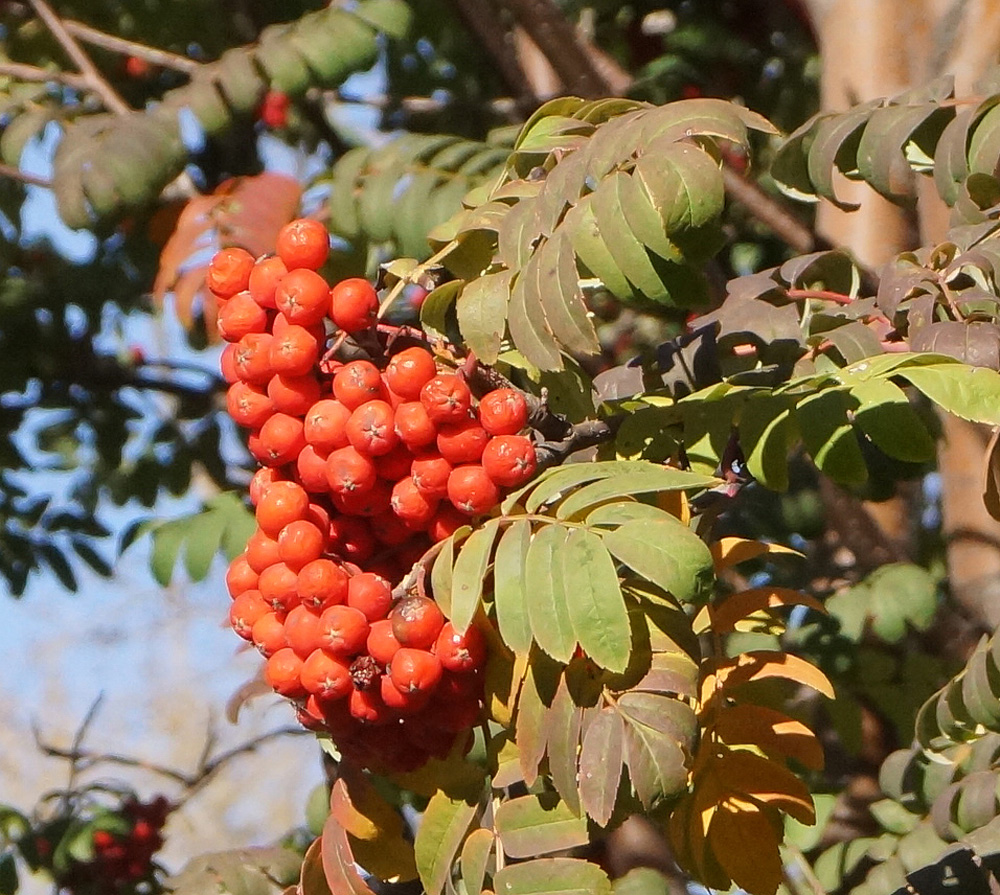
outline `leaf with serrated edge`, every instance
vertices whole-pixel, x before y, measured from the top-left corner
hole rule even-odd
[[[459,328],[469,347],[476,355],[479,361],[486,364],[496,363],[505,330],[512,272],[501,271],[479,277],[466,284],[457,301],[457,312]]]
[[[531,524],[526,520],[517,520],[502,534],[496,549],[494,561],[494,606],[500,635],[509,648],[520,656],[526,655],[531,647],[532,639],[524,574],[525,560],[531,538]]]
[[[691,530],[678,521],[665,519],[659,522],[639,520],[623,524],[613,531],[601,532],[605,544],[614,556],[638,574],[672,594],[678,600],[689,601],[703,597],[712,575],[712,556],[706,544]]]
[[[538,775],[538,767],[545,753],[545,719],[547,708],[539,695],[534,679],[534,669],[529,665],[527,673],[519,694],[515,724],[515,735],[521,769],[525,783],[529,786],[533,785]]]
[[[800,658],[780,651],[756,650],[743,653],[736,657],[718,662],[714,671],[702,681],[701,699],[702,711],[714,698],[724,698],[726,689],[755,681],[771,678],[783,678],[812,688],[831,699],[835,698],[834,690],[829,680],[819,669]]]
[[[625,725],[624,750],[632,784],[639,798],[648,810],[661,798],[676,794],[682,789],[687,779],[687,752],[698,724],[694,712],[688,705],[672,697],[653,693],[629,692],[618,698],[617,709],[622,714]]]
[[[415,858],[420,877],[428,895],[440,895],[452,870],[452,864],[458,854],[466,835],[478,812],[478,806],[463,800],[450,798],[442,790],[430,798],[424,813],[414,843]]]
[[[783,607],[806,606],[814,611],[825,614],[826,611],[822,603],[806,593],[789,588],[773,587],[762,587],[747,590],[727,596],[717,605],[709,607],[709,615],[712,631],[717,634],[725,634],[733,631],[737,622],[755,613],[763,610]]]
[[[703,226],[717,219],[724,205],[724,191],[721,172],[717,164],[706,152],[691,144],[676,144],[645,155],[636,165],[635,176],[640,177],[659,209],[665,230],[669,234]]]
[[[557,508],[556,514],[559,519],[571,519],[581,513],[591,510],[594,506],[616,498],[673,490],[701,489],[718,483],[717,479],[650,463],[634,471],[608,477],[585,486],[568,496]]]
[[[525,560],[525,592],[530,595],[528,602],[528,614],[535,641],[544,652],[561,662],[568,662],[575,650],[577,643],[568,603],[560,577],[552,574],[559,561],[569,531],[561,525],[547,524],[533,535]]]
[[[586,355],[594,354],[600,351],[600,344],[579,287],[579,277],[572,248],[566,235],[560,232],[547,241],[538,252],[535,288],[549,328],[561,345],[571,353]]]
[[[778,544],[735,537],[723,537],[709,545],[714,561],[715,569],[717,573],[727,568],[765,555],[784,554],[802,557],[802,553],[792,548]]]
[[[577,642],[588,657],[601,667],[616,672],[623,672],[628,664],[631,651],[631,634],[627,610],[621,591],[615,566],[605,544],[597,534],[581,529],[571,529],[561,551],[563,588],[570,605],[570,615]]]
[[[492,519],[480,528],[474,530],[462,546],[454,565],[451,593],[450,620],[457,631],[461,633],[466,631],[480,604],[484,582],[493,546],[499,531],[499,519]]]
[[[578,749],[580,738],[583,710],[575,704],[568,688],[565,674],[560,678],[558,687],[544,721],[547,747],[549,774],[557,791],[574,814],[579,813],[579,800],[577,788]]]
[[[510,858],[527,858],[551,853],[585,845],[589,840],[586,818],[577,816],[557,794],[552,792],[535,795],[528,795],[503,801],[496,810],[494,824],[504,851]]]
[[[500,870],[494,878],[494,890],[503,895],[611,895],[612,888],[610,879],[598,865],[584,860],[568,858],[542,858],[510,865]]]
[[[558,345],[549,328],[532,281],[537,282],[537,255],[533,255],[517,277],[512,289],[508,313],[508,329],[513,343],[529,362],[544,370],[562,370],[563,363]]]
[[[822,746],[814,733],[801,722],[768,707],[749,704],[736,704],[718,713],[713,729],[722,742],[730,746],[747,745],[757,748],[766,755],[794,759],[811,770],[820,770],[824,763],[824,755]]]
[[[579,790],[583,809],[600,827],[607,824],[613,812],[622,771],[624,740],[624,721],[615,708],[608,707],[601,710],[587,729],[583,739],[579,763]]]
[[[964,364],[940,364],[926,367],[908,367],[896,370],[896,374],[908,381],[938,406],[964,419],[1000,426],[1000,375],[996,371],[981,367],[970,367]]]

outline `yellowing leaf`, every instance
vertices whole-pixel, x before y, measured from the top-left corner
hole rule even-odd
[[[656,502],[659,508],[674,516],[685,525],[689,524],[691,518],[690,505],[687,495],[682,491],[666,491],[657,495]]]
[[[738,622],[764,610],[803,605],[819,612],[825,612],[823,605],[816,599],[800,591],[788,588],[774,587],[761,587],[740,592],[727,597],[718,606],[709,606],[708,615],[712,631],[718,634],[728,633],[736,629]]]
[[[732,798],[725,801],[714,815],[709,835],[712,850],[723,868],[733,882],[755,895],[774,895],[782,879],[782,861],[780,855],[781,826],[777,814],[745,800]]]
[[[743,684],[770,678],[784,678],[814,689],[831,699],[835,697],[832,685],[828,679],[819,669],[800,658],[778,651],[762,651],[745,652],[736,657],[719,662],[714,672],[707,675],[702,683],[700,700],[703,713],[716,694]]]
[[[764,555],[777,554],[788,554],[802,556],[800,552],[786,546],[735,537],[724,537],[710,545],[715,564],[715,569],[717,573],[721,570]]]
[[[721,787],[730,793],[748,797],[780,809],[806,825],[815,822],[815,812],[811,796],[805,784],[783,765],[746,750],[727,749],[717,754],[711,765],[711,773],[717,776]]]
[[[367,871],[383,881],[402,881],[414,879],[417,875],[412,846],[405,835],[401,815],[383,799],[368,780],[358,772],[341,765],[341,776],[334,785],[331,798],[331,814],[348,836],[354,860]]]
[[[823,749],[815,734],[803,724],[771,708],[749,704],[730,706],[719,713],[712,727],[717,737],[729,746],[753,745],[769,756],[777,755],[786,758],[794,758],[807,768],[818,770],[822,768],[824,763]]]

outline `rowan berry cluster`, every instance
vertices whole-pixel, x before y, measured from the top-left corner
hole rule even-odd
[[[58,860],[57,850],[46,830],[40,830],[32,841],[33,865],[46,868],[51,872],[59,890],[81,895],[129,895],[160,890],[154,856],[163,844],[162,829],[172,807],[166,798],[159,796],[147,803],[129,797],[114,812],[102,811],[93,823],[97,828],[87,834],[90,843],[79,843],[65,851],[72,856],[68,863]],[[61,828],[65,823],[58,819],[49,826]]]
[[[478,627],[456,632],[433,599],[419,592],[393,593],[431,546],[498,504],[504,491],[526,482],[536,471],[535,445],[524,432],[529,411],[522,393],[503,387],[476,399],[460,372],[439,367],[434,355],[419,343],[393,352],[375,326],[379,295],[368,281],[350,278],[331,287],[318,272],[329,250],[326,229],[304,218],[287,225],[279,235],[274,256],[255,259],[242,249],[224,249],[212,259],[206,283],[220,302],[219,333],[229,342],[222,359],[231,416],[249,431],[248,447],[261,466],[249,488],[259,527],[228,571],[232,627],[266,656],[265,678],[277,692],[295,701],[303,725],[330,732],[341,750],[369,766],[408,770],[471,740],[470,731],[481,711],[486,639]],[[366,357],[343,362],[329,355],[347,336],[369,347]]]

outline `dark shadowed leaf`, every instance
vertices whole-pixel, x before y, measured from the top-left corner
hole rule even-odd
[[[662,798],[677,794],[687,781],[687,756],[697,725],[695,714],[688,705],[674,698],[660,694],[635,692],[622,695],[618,700],[617,707],[622,714],[625,726],[624,752],[633,787],[647,810]]]

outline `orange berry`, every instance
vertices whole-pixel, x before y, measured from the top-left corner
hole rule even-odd
[[[445,622],[442,627],[436,640],[434,650],[444,669],[458,673],[470,672],[480,668],[485,664],[487,653],[486,638],[478,628],[471,626],[463,633],[459,634],[450,622]]]
[[[327,459],[327,478],[330,490],[336,494],[363,493],[373,489],[377,479],[377,471],[373,460],[351,446],[331,451]]]
[[[290,323],[305,326],[316,324],[326,316],[329,290],[326,282],[321,275],[310,269],[301,268],[290,270],[279,282],[275,291],[275,305],[283,313]]]
[[[227,570],[226,577],[227,588],[230,594],[234,599],[245,591],[256,587],[258,573],[250,566],[245,553],[236,557],[230,564]]]
[[[236,342],[249,333],[265,333],[268,322],[267,312],[251,298],[249,292],[244,291],[236,294],[221,307],[217,319],[217,329],[220,337],[229,342]]]
[[[300,268],[306,268],[314,271],[319,269],[327,259],[330,247],[329,236],[324,225],[314,219],[302,218],[290,222],[282,227],[276,239],[276,251],[289,270]]]
[[[248,589],[237,596],[230,605],[229,621],[236,634],[245,640],[251,641],[253,625],[262,617],[272,609],[256,589]]]
[[[306,444],[295,459],[296,479],[307,491],[313,494],[326,494],[329,489],[326,473],[327,455],[318,451],[311,444]]]
[[[379,693],[384,704],[390,709],[402,717],[411,716],[421,712],[427,705],[431,695],[429,691],[415,690],[404,692],[397,688],[389,674],[384,674],[380,677],[379,686]]]
[[[288,612],[284,625],[286,642],[302,659],[306,659],[319,646],[321,627],[320,616],[316,612],[300,603]]]
[[[468,516],[461,512],[449,503],[442,503],[427,528],[427,533],[431,540],[436,543],[449,537],[459,528],[469,524]]]
[[[335,507],[343,514],[370,517],[376,516],[390,509],[391,491],[391,485],[384,480],[377,479],[372,487],[363,491],[356,490],[339,493],[333,493],[332,500]]]
[[[315,649],[304,661],[300,676],[303,688],[325,701],[332,701],[345,698],[354,689],[348,664],[336,656],[322,649]]]
[[[398,437],[393,428],[394,412],[387,402],[379,400],[372,400],[361,405],[353,411],[345,426],[345,430],[349,441],[358,452],[370,457],[378,457],[388,453],[398,444]]]
[[[353,333],[368,329],[375,323],[378,306],[378,295],[371,283],[361,278],[350,278],[337,283],[330,291],[331,318],[339,328],[348,333]]]
[[[308,563],[301,568],[298,574],[297,588],[302,603],[314,609],[324,609],[330,606],[346,603],[348,591],[349,577],[342,567],[329,559],[319,558]]]
[[[259,449],[253,454],[262,464],[272,466],[282,466],[293,461],[305,445],[302,420],[285,413],[274,413],[259,429]]]
[[[437,436],[437,428],[429,416],[423,404],[418,401],[403,402],[395,408],[394,423],[394,430],[402,442],[412,451],[433,444]]]
[[[220,371],[224,381],[228,384],[232,384],[240,379],[235,366],[235,353],[237,349],[237,343],[229,343],[223,348],[220,358]]]
[[[300,603],[300,599],[297,587],[297,572],[282,561],[269,566],[260,573],[258,588],[264,600],[276,611],[289,612]]]
[[[269,361],[272,372],[293,376],[302,376],[312,373],[319,358],[320,350],[320,341],[315,334],[310,332],[308,328],[294,324],[287,324],[279,333],[276,329],[269,347]]]
[[[328,532],[330,541],[329,551],[351,562],[362,563],[369,559],[375,551],[376,543],[368,522],[363,519],[349,516],[339,515],[331,519]]]
[[[291,522],[305,518],[309,508],[309,498],[307,493],[299,484],[289,481],[274,481],[263,490],[256,505],[256,518],[261,530],[270,537],[277,538],[282,529]]]
[[[392,610],[389,617],[392,621],[394,636],[402,646],[428,650],[434,645],[445,621],[444,616],[435,601],[423,596],[415,595],[404,598]]]
[[[420,493],[428,498],[442,498],[447,496],[447,482],[453,467],[449,461],[436,452],[416,456],[411,463],[411,476],[415,486]]]
[[[433,355],[422,347],[411,347],[392,356],[385,372],[385,379],[390,389],[406,401],[418,401],[422,387],[437,373]]]
[[[304,661],[288,646],[277,651],[269,657],[265,667],[264,677],[267,682],[272,688],[280,694],[287,697],[304,697],[306,692],[301,683],[300,675]]]
[[[248,333],[239,340],[236,344],[233,360],[234,368],[239,379],[245,382],[257,385],[262,385],[267,383],[273,372],[271,362],[270,351],[273,340],[271,333]]]
[[[394,482],[409,475],[413,459],[413,455],[403,443],[397,443],[393,449],[387,453],[376,458],[375,463],[378,476],[383,479]]]
[[[346,447],[350,444],[346,431],[346,424],[351,415],[351,411],[336,399],[325,398],[315,402],[305,415],[304,424],[304,434],[307,442],[322,451],[328,452]]]
[[[527,425],[528,409],[524,394],[511,388],[502,388],[490,392],[481,399],[478,408],[479,419],[484,428],[492,435],[511,435],[519,433]]]
[[[370,623],[370,628],[366,643],[366,649],[369,655],[376,659],[383,668],[387,667],[392,658],[401,646],[393,632],[393,623],[391,618],[383,618]]]
[[[294,416],[304,416],[320,397],[320,384],[314,375],[292,376],[279,373],[271,378],[267,387],[267,392],[273,403],[276,410]]]
[[[286,647],[283,619],[282,614],[273,611],[269,611],[258,619],[252,626],[252,641],[265,658],[271,656],[279,650]]]
[[[325,534],[314,524],[304,519],[299,519],[291,522],[282,528],[277,537],[280,560],[297,572],[308,563],[321,557],[325,544]]]
[[[248,288],[250,273],[254,265],[254,258],[244,249],[237,247],[229,247],[216,252],[210,261],[206,277],[206,286],[218,298],[226,300]]]
[[[436,445],[440,455],[453,465],[478,462],[490,437],[484,428],[475,420],[467,418],[459,423],[441,426],[436,439]]]
[[[253,570],[259,574],[268,567],[280,561],[277,541],[258,529],[248,539],[245,555],[248,563]]]
[[[335,397],[350,410],[352,411],[368,401],[383,398],[383,383],[378,369],[370,361],[358,360],[346,364],[337,371],[333,379],[333,392]]]
[[[507,488],[517,487],[528,481],[536,473],[537,461],[534,446],[528,437],[521,435],[504,435],[493,438],[483,451],[481,462],[487,474],[497,485]]]
[[[407,477],[400,480],[392,487],[391,506],[393,513],[407,524],[411,529],[422,529],[429,524],[437,509],[438,503],[438,498],[426,496],[416,485],[412,477]]]
[[[471,393],[465,381],[455,374],[443,373],[435,376],[426,382],[420,392],[420,400],[432,421],[437,425],[460,423],[468,417],[472,399]]]
[[[287,480],[285,476],[278,470],[272,467],[262,467],[257,470],[251,478],[248,490],[251,502],[255,507],[259,504],[264,492],[274,482]]]
[[[369,622],[386,617],[392,604],[392,591],[386,579],[371,572],[366,572],[349,578],[347,605],[362,612]]]
[[[405,647],[401,647],[392,658],[389,669],[389,673],[393,683],[402,693],[423,692],[430,692],[437,686],[442,674],[442,666],[436,656],[424,650]]]
[[[457,509],[469,516],[479,515],[489,511],[499,502],[500,496],[499,489],[481,465],[468,465],[455,468],[449,476],[447,488],[448,498]]]
[[[251,429],[260,428],[273,414],[275,410],[272,400],[259,386],[252,385],[238,380],[228,389],[226,401],[228,413],[238,425]]]
[[[369,621],[361,610],[352,606],[337,604],[324,609],[320,618],[320,627],[319,640],[322,647],[337,656],[348,657],[356,655],[364,650],[369,631]]]
[[[268,309],[276,309],[275,298],[275,291],[279,281],[287,272],[287,268],[282,260],[276,256],[258,259],[250,273],[247,288],[254,300],[262,307]]]

